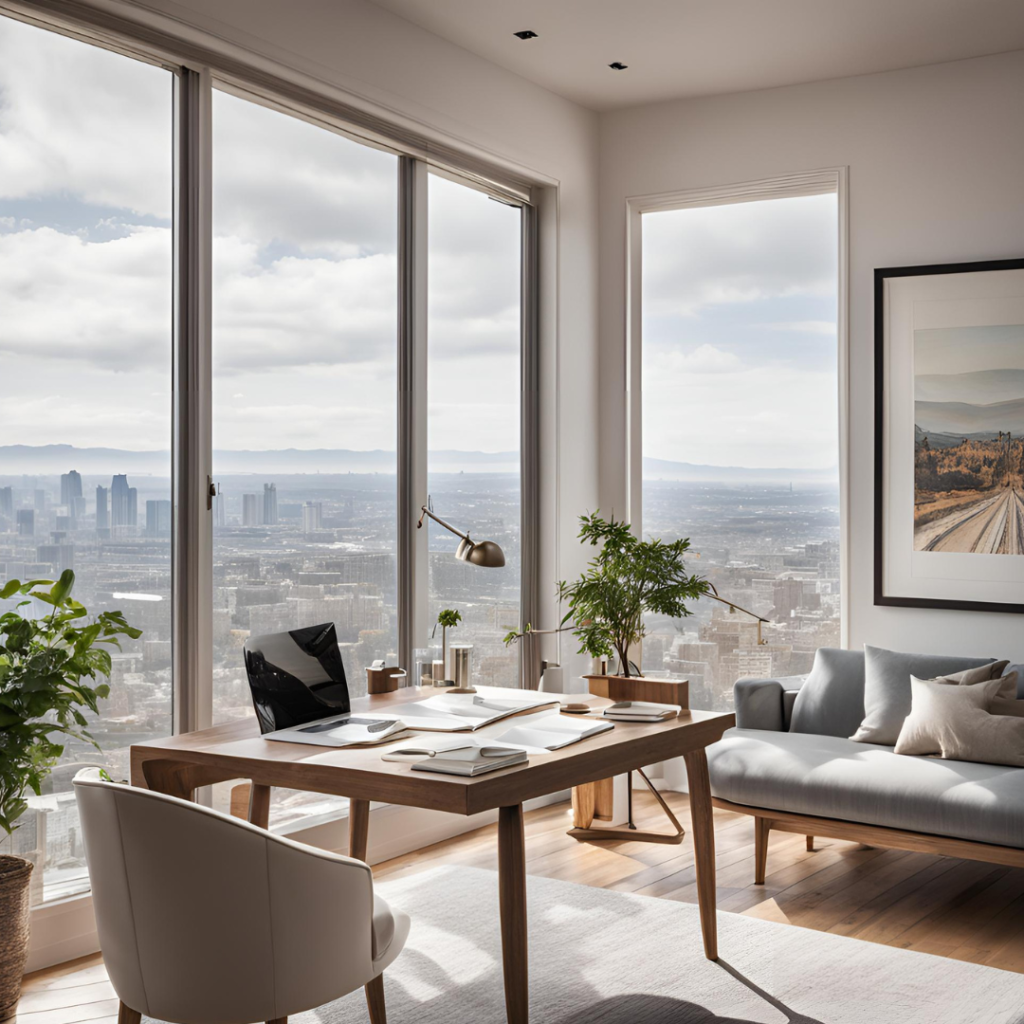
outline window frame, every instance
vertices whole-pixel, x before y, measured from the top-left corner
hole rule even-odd
[[[427,534],[414,528],[426,495],[427,174],[433,170],[521,210],[521,402],[521,623],[539,617],[541,539],[540,204],[553,183],[462,149],[396,121],[388,121],[351,102],[338,89],[301,85],[284,69],[277,75],[265,61],[243,59],[200,44],[184,32],[180,35],[94,7],[84,0],[0,0],[0,15],[164,68],[174,74],[174,161],[171,456],[172,476],[172,732],[177,735],[212,725],[213,488],[212,437],[212,97],[215,87],[398,156],[398,291],[397,542],[399,653],[402,665],[412,668],[412,651],[427,633]],[[541,649],[531,642],[520,659],[520,687],[538,679]]]
[[[643,523],[642,484],[643,437],[642,430],[642,216],[647,213],[823,194],[837,195],[838,238],[837,323],[838,448],[840,523],[840,633],[843,648],[848,645],[850,612],[849,549],[849,393],[850,363],[849,340],[849,225],[848,167],[839,166],[732,184],[629,197],[626,201],[626,297],[625,342],[623,349],[626,411],[623,454],[625,467],[626,505],[633,528],[639,535]]]

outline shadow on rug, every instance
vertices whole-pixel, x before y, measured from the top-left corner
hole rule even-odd
[[[747,1018],[723,1017],[706,1008],[691,1002],[672,998],[639,994],[631,994],[611,998],[588,1006],[580,1011],[560,1020],[557,1024],[757,1024]],[[824,1024],[803,1015],[789,1015],[789,1024]]]

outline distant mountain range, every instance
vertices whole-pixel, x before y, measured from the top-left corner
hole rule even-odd
[[[55,475],[73,470],[92,476],[121,473],[167,477],[171,458],[166,451],[136,451],[108,448],[80,448],[70,445],[0,445],[0,476]],[[395,453],[381,450],[359,451],[341,449],[285,450],[214,450],[214,466],[216,475],[281,474],[395,473]],[[801,484],[833,484],[838,475],[835,467],[819,469],[761,468],[701,465],[649,458],[643,459],[644,478],[684,482]],[[491,453],[468,451],[444,450],[428,453],[431,471],[453,473],[515,472],[518,467],[518,452]]]
[[[928,374],[915,376],[915,398],[916,402],[941,403],[963,403],[982,406],[1011,401],[1024,398],[1024,369],[1001,369],[952,374]]]
[[[996,434],[1000,431],[1009,431],[1017,435],[1024,434],[1024,397],[988,404],[971,404],[963,402],[935,402],[915,401],[915,421],[917,426],[928,434],[932,432],[965,435],[975,433]]]

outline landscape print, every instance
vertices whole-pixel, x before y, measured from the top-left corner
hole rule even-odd
[[[915,464],[914,548],[919,551],[1017,555],[1024,554],[1024,324],[918,330],[914,333]]]

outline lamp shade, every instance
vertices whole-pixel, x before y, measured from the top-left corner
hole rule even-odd
[[[487,540],[474,542],[468,539],[463,539],[460,543],[456,552],[456,558],[478,566],[496,568],[506,565],[504,553],[497,543]]]

